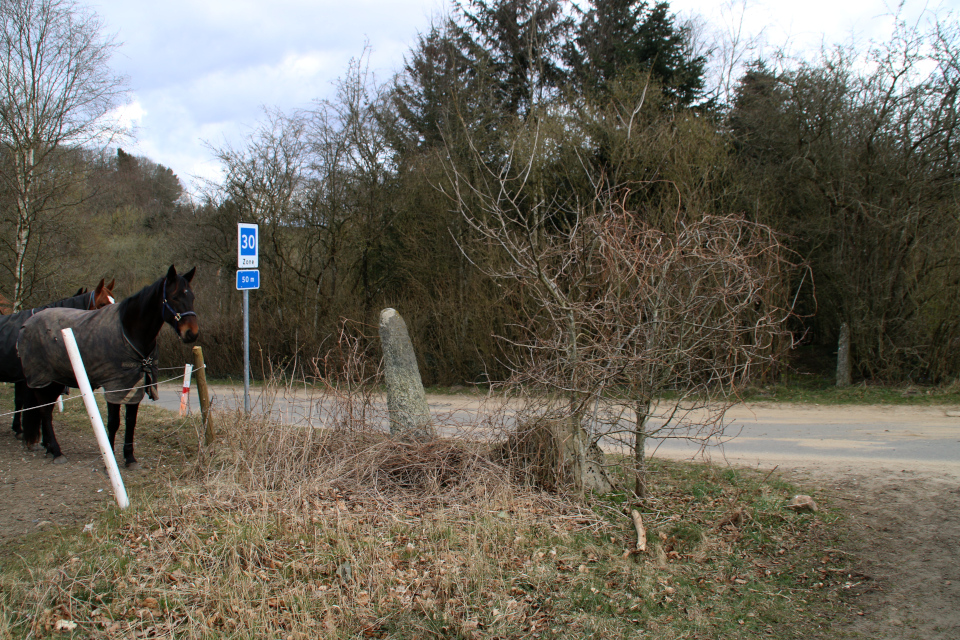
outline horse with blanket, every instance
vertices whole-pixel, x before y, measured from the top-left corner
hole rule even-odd
[[[24,406],[26,393],[23,371],[16,353],[16,346],[20,330],[25,322],[44,309],[55,308],[90,310],[98,309],[114,303],[112,296],[115,279],[108,286],[103,278],[91,293],[82,288],[74,296],[66,298],[38,307],[0,316],[0,382],[8,382],[15,383],[15,412],[11,428],[18,439],[22,435],[21,412]]]
[[[67,309],[47,309],[24,322],[17,344],[17,350],[28,389],[27,411],[24,418],[24,440],[28,445],[36,443],[43,431],[48,453],[52,455],[55,463],[66,462],[52,427],[52,403],[66,386],[78,387],[61,332],[68,327],[72,329],[92,388],[104,387],[108,408],[108,436],[112,447],[120,425],[120,405],[126,405],[126,428],[123,452],[127,468],[138,467],[133,445],[138,407],[146,391],[153,400],[157,398],[157,337],[164,323],[169,324],[184,343],[195,342],[199,333],[199,324],[193,308],[194,295],[189,286],[195,272],[195,268],[180,277],[172,265],[165,276],[117,304],[94,311],[79,311]]]

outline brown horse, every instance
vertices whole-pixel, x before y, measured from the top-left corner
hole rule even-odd
[[[137,468],[133,444],[138,407],[145,393],[156,399],[156,385],[158,380],[157,337],[164,324],[169,324],[184,343],[194,342],[200,333],[197,316],[193,309],[194,295],[190,287],[195,268],[180,276],[172,265],[165,276],[119,303],[96,311],[80,311],[69,309],[50,309],[36,315],[24,324],[17,343],[17,351],[27,385],[27,411],[24,416],[24,440],[28,445],[37,442],[42,431],[47,450],[57,464],[65,461],[52,427],[52,404],[66,386],[77,387],[77,382],[60,334],[63,329],[71,328],[75,335],[91,387],[103,387],[108,406],[108,435],[113,448],[120,421],[120,404],[126,405],[126,430],[123,451],[127,468]]]
[[[108,285],[104,285],[105,279],[102,279],[95,291],[94,305],[92,309],[101,308],[107,304],[112,304],[116,301],[112,298],[112,293],[115,283],[115,279]],[[9,301],[6,297],[0,294],[0,316],[12,315],[13,311],[13,303]],[[80,288],[72,297],[80,296],[88,292],[87,288]]]
[[[18,440],[22,437],[21,411],[24,407],[27,388],[23,380],[23,372],[16,354],[16,342],[21,326],[37,312],[47,308],[74,308],[88,310],[99,309],[116,302],[112,295],[116,279],[105,285],[105,279],[101,279],[95,290],[91,293],[82,288],[72,297],[63,299],[44,306],[19,312],[15,314],[5,315],[0,319],[0,355],[5,356],[5,362],[0,368],[0,381],[15,382],[15,411],[11,428]]]

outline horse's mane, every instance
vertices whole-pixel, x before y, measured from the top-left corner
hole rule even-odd
[[[92,299],[95,294],[92,292],[86,292],[56,301],[43,306],[32,309],[36,311],[48,308],[71,308],[80,309],[85,307]]]
[[[149,311],[148,306],[149,302],[160,288],[165,278],[165,276],[152,283],[144,287],[139,291],[120,301],[118,310],[121,318],[126,316],[126,312],[131,305],[136,305],[136,310],[138,311],[138,315],[143,316]]]

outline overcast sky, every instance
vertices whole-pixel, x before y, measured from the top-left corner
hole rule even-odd
[[[104,20],[106,33],[113,34],[120,45],[112,61],[113,69],[129,79],[130,101],[123,112],[136,127],[136,139],[121,146],[169,167],[195,192],[197,178],[217,180],[221,172],[207,145],[238,145],[261,117],[263,106],[285,110],[309,106],[313,100],[332,96],[334,81],[345,72],[349,60],[360,55],[368,42],[371,50],[371,66],[379,79],[386,79],[399,68],[418,33],[428,29],[432,18],[443,13],[449,4],[442,0],[169,0],[161,3],[131,0],[91,0],[90,5]],[[762,33],[766,43],[800,52],[854,37],[864,40],[883,37],[890,31],[892,3],[881,0],[748,0],[742,27],[749,36]],[[684,17],[699,13],[716,28],[738,22],[740,10],[721,0],[672,0],[671,9]],[[905,15],[915,21],[927,6],[957,14],[960,0],[906,0]]]

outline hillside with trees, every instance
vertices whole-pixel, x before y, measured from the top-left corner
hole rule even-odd
[[[13,177],[25,153],[3,129],[0,240],[4,245],[0,294],[28,305],[65,295],[104,276],[117,278],[120,295],[135,291],[171,263],[199,267],[195,285],[206,359],[216,375],[240,372],[240,296],[234,289],[237,222],[259,223],[261,289],[251,295],[254,370],[265,375],[281,370],[309,374],[345,331],[376,353],[376,320],[383,307],[395,307],[407,320],[427,384],[462,384],[506,379],[538,340],[564,340],[554,314],[582,313],[585,341],[595,335],[596,313],[627,313],[623,304],[639,291],[654,292],[651,245],[670,242],[672,266],[718,242],[734,244],[710,254],[746,266],[735,272],[763,285],[721,313],[694,306],[678,317],[733,321],[728,338],[749,351],[748,364],[725,374],[772,380],[793,366],[834,379],[838,348],[851,356],[842,381],[943,383],[960,375],[960,250],[958,104],[960,97],[960,36],[955,21],[943,19],[915,29],[901,23],[891,41],[831,50],[801,61],[772,54],[736,70],[728,91],[710,79],[710,66],[737,56],[702,41],[704,31],[678,19],[666,2],[594,1],[577,6],[558,0],[461,0],[421,33],[396,76],[380,81],[368,71],[366,53],[360,51],[331,96],[297,112],[268,111],[243,143],[216,150],[226,177],[197,200],[188,197],[173,170],[115,148],[100,150],[66,139],[54,157],[57,174],[73,176],[38,217],[33,245],[18,251],[23,205]],[[693,271],[674,268],[676,294],[632,306],[648,348],[670,305],[692,290]],[[545,304],[541,269],[570,297]],[[790,331],[761,334],[774,309]],[[631,274],[621,270],[627,256],[645,256]],[[615,350],[639,338],[627,328]],[[701,246],[683,243],[710,228]],[[647,371],[636,356],[624,370]]]

